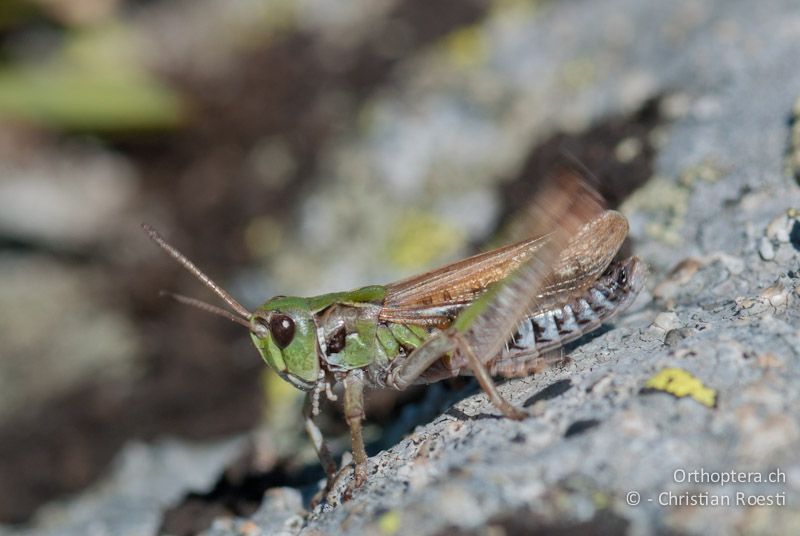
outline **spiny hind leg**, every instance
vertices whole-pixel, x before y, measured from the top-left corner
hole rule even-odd
[[[448,329],[434,335],[428,339],[408,356],[398,367],[390,372],[386,380],[389,385],[401,390],[413,383],[435,363],[443,357],[458,351],[467,359],[467,364],[492,403],[498,408],[504,416],[517,420],[525,418],[527,413],[506,401],[498,391],[484,363],[476,356],[469,343],[462,333],[455,329]]]
[[[477,356],[468,342],[462,334],[456,332],[453,336],[456,341],[458,349],[466,359],[470,368],[489,399],[492,403],[505,417],[516,420],[522,420],[530,415],[522,409],[515,406],[509,402],[499,393],[491,375],[485,365]]]

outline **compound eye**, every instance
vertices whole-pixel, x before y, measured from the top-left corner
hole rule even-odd
[[[275,314],[270,318],[269,325],[269,329],[276,345],[281,349],[286,348],[292,341],[295,331],[295,324],[291,317],[283,314]]]

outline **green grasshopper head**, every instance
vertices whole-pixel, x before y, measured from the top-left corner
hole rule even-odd
[[[306,300],[302,298],[284,297],[275,297],[264,304],[253,313],[250,320],[250,331],[253,342],[265,362],[286,380],[302,390],[311,390],[317,382],[319,371],[319,361],[317,355],[316,325]]]
[[[220,297],[231,308],[232,312],[192,298],[170,293],[165,293],[180,302],[226,318],[247,327],[250,332],[252,340],[264,361],[283,378],[299,389],[310,390],[316,385],[319,373],[319,361],[317,352],[316,325],[306,299],[279,296],[270,300],[252,313],[201,271],[175,248],[166,242],[153,228],[146,224],[141,225],[152,239],[170,255]]]

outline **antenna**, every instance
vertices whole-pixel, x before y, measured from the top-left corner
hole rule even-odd
[[[198,268],[187,258],[175,248],[166,242],[154,228],[148,224],[142,222],[141,226],[151,239],[155,242],[186,269],[201,281],[224,301],[237,313],[245,320],[249,320],[252,315],[248,310],[204,273]],[[222,315],[236,322],[233,316],[223,310],[195,299],[169,293],[166,293],[178,301],[185,304],[194,306],[215,314],[226,313],[231,316]],[[248,328],[250,324],[245,324]]]
[[[180,303],[200,309],[206,312],[221,316],[227,319],[250,329],[250,324],[245,320],[224,309],[202,301],[197,299],[162,290],[158,295],[168,297]]]

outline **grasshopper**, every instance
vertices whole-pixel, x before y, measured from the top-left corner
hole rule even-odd
[[[547,187],[536,210],[529,219],[533,237],[395,283],[309,297],[275,296],[253,311],[249,311],[160,236],[153,228],[143,223],[144,230],[162,248],[222,299],[231,311],[186,296],[170,294],[175,299],[245,326],[261,358],[286,381],[307,393],[304,411],[305,427],[328,477],[328,490],[336,479],[336,465],[315,422],[321,394],[335,400],[331,387],[340,381],[344,388],[344,416],[351,432],[355,488],[367,480],[368,459],[362,437],[364,387],[404,389],[413,384],[429,383],[460,375],[474,375],[494,406],[506,417],[520,420],[528,414],[502,398],[491,377],[525,376],[545,366],[550,352],[592,330],[628,306],[642,287],[647,268],[635,257],[611,263],[627,234],[627,221],[619,212],[604,210],[597,195],[581,181],[569,180]]]

